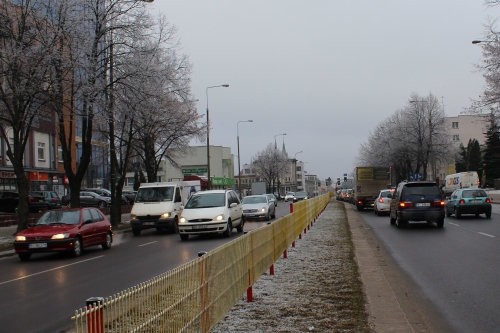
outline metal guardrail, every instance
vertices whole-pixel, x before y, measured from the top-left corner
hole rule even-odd
[[[120,293],[76,311],[75,316],[71,318],[75,323],[75,333],[94,333],[143,332],[167,333],[182,332],[209,332],[263,273],[267,271],[327,205],[330,199],[330,193],[294,204],[292,213],[264,227],[256,229],[190,262]]]

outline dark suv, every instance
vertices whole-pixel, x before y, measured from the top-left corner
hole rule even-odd
[[[391,197],[390,208],[390,224],[397,224],[397,228],[401,228],[408,224],[409,221],[425,221],[429,223],[435,222],[439,228],[443,228],[445,215],[445,203],[442,197],[442,194],[435,182],[420,181],[416,182],[405,182],[398,183],[398,185]]]

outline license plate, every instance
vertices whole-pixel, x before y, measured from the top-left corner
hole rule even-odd
[[[195,229],[205,229],[208,227],[205,225],[195,225],[197,226],[192,226],[193,231]]]
[[[483,201],[479,200],[471,200],[468,202],[473,203],[480,203]]]
[[[416,206],[419,207],[429,207],[430,205],[430,203],[416,203]]]
[[[43,198],[42,200],[39,200],[39,202],[44,202]]]
[[[47,243],[33,243],[28,245],[29,248],[47,248]]]
[[[153,225],[156,223],[154,222],[143,222],[143,225]]]

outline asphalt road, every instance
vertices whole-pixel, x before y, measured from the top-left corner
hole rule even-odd
[[[399,265],[414,281],[421,291],[436,307],[447,322],[458,332],[499,332],[500,318],[497,313],[500,306],[500,287],[499,283],[500,269],[498,254],[500,250],[500,220],[499,207],[495,207],[491,220],[483,216],[477,218],[472,215],[467,215],[458,220],[453,217],[446,218],[444,228],[439,229],[434,225],[423,223],[412,223],[408,229],[398,229],[390,224],[388,216],[374,216],[372,209],[359,213]]]
[[[67,330],[73,326],[70,318],[74,315],[74,311],[85,306],[85,299],[96,296],[107,297],[131,287],[170,270],[196,258],[199,251],[210,251],[241,235],[234,229],[231,238],[225,238],[221,235],[191,236],[188,241],[181,241],[178,234],[159,233],[154,229],[143,231],[140,237],[134,237],[130,232],[115,234],[113,245],[109,252],[97,247],[89,248],[79,258],[72,258],[64,254],[52,253],[33,255],[29,262],[22,262],[15,256],[0,259],[0,293],[2,300],[0,307],[0,333],[21,332],[42,332],[53,333]],[[279,218],[289,213],[289,204],[279,201],[275,218]],[[266,221],[247,221],[244,230],[248,231],[266,225]]]

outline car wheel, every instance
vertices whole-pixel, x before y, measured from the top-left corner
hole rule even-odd
[[[132,232],[134,236],[139,236],[141,233],[141,229],[137,228],[132,228]]]
[[[18,253],[18,257],[19,255],[20,260],[24,261],[28,261],[30,258],[32,254],[33,253]]]
[[[189,234],[180,234],[180,236],[181,240],[186,241],[184,240],[188,240],[189,236]]]
[[[72,247],[71,253],[73,257],[77,257],[81,255],[83,250],[83,249],[80,238],[76,237],[73,244],[73,249]]]
[[[390,217],[390,224],[393,225],[396,223],[396,219],[391,216]]]
[[[276,218],[276,213],[274,208],[273,213],[271,216],[271,218],[274,218],[272,219]]]
[[[485,214],[486,218],[491,218],[491,211],[486,213]]]
[[[233,226],[232,225],[231,220],[228,220],[227,224],[227,228],[226,231],[223,232],[223,235],[226,237],[230,237],[232,234],[232,230]]]
[[[66,205],[67,208],[71,208],[71,202],[68,202]]]
[[[98,207],[101,208],[106,207],[106,202],[104,201],[99,201],[98,203]]]
[[[460,219],[461,218],[461,214],[458,209],[459,208],[455,207],[454,212],[454,213],[456,219]]]
[[[237,227],[237,232],[243,232],[244,228],[244,222],[245,222],[243,218],[243,216],[241,216],[240,221],[241,221],[239,225]]]
[[[111,248],[112,242],[112,237],[110,232],[107,232],[106,236],[105,243],[101,244],[101,247],[106,250]]]
[[[436,222],[438,228],[443,228],[444,224],[444,217],[439,219]]]
[[[272,220],[271,219],[271,216],[269,212],[268,212],[266,216],[265,215],[265,220],[268,221]]]
[[[447,208],[445,208],[446,216],[449,217],[452,215]]]
[[[364,209],[364,207],[360,205],[356,205],[357,210],[359,211],[363,211]]]
[[[172,230],[170,230],[174,233],[178,233],[179,232],[178,225],[178,218],[176,217],[174,221]]]
[[[396,222],[397,226],[400,230],[402,228],[406,225],[406,221],[402,220],[404,219],[398,218],[397,218]]]

